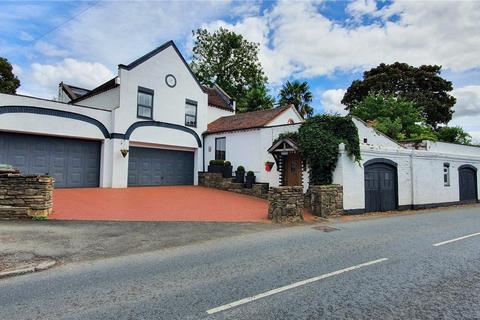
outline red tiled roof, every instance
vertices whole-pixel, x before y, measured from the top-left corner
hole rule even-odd
[[[278,107],[273,109],[248,112],[235,115],[222,117],[208,124],[208,133],[212,133],[229,131],[249,129],[264,127],[275,118],[279,115],[291,107]]]
[[[208,104],[211,106],[226,110],[233,111],[233,106],[232,104],[227,97],[221,94],[217,89],[213,87],[203,86],[203,88],[204,92],[208,94]]]

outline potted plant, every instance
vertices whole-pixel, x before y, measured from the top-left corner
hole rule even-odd
[[[245,184],[247,188],[252,188],[252,186],[255,182],[255,176],[253,171],[248,171],[246,176],[246,180]]]
[[[223,173],[223,177],[226,178],[232,178],[232,166],[230,162],[229,161],[225,161],[224,164]]]
[[[224,160],[212,160],[209,162],[208,171],[210,173],[221,173],[223,176],[224,170]]]
[[[235,172],[235,182],[240,183],[244,183],[245,179],[245,170],[243,166],[238,166],[236,171]]]

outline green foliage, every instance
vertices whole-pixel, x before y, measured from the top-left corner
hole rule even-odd
[[[17,77],[13,74],[13,70],[12,66],[6,58],[0,57],[0,93],[11,94],[16,94],[16,89],[20,86],[20,82]]]
[[[380,94],[388,96],[400,97],[413,102],[421,109],[421,113],[427,124],[435,128],[440,124],[447,124],[452,118],[453,113],[452,108],[457,100],[449,94],[453,89],[452,83],[444,79],[440,76],[441,70],[441,66],[433,65],[423,65],[419,67],[414,67],[404,63],[396,63],[390,65],[382,64],[368,71],[364,72],[363,80],[355,80],[347,90],[341,102],[351,111],[364,99],[371,94]]]
[[[225,161],[223,160],[210,160],[209,163],[209,165],[217,165],[224,166]]]
[[[461,144],[467,145],[471,145],[471,136],[460,127],[441,127],[437,129],[436,133],[438,137],[438,140],[445,142]]]
[[[344,143],[349,156],[353,157],[357,161],[361,160],[358,131],[350,116],[344,117],[336,115],[317,115],[306,120],[300,127],[298,132],[297,141],[300,153],[302,157],[306,162],[309,167],[309,180],[312,185],[332,184],[332,175],[337,163],[339,152],[338,148],[340,143]],[[289,136],[294,138],[294,135]]]
[[[48,217],[46,216],[34,216],[33,215],[32,220],[37,221],[43,221],[48,220]]]
[[[285,106],[294,105],[295,107],[302,117],[309,117],[313,115],[313,109],[310,105],[313,99],[313,97],[308,84],[305,80],[305,82],[293,81],[294,82],[287,81],[283,86],[279,93],[280,98],[279,103],[281,106]]]
[[[275,99],[268,94],[266,87],[262,84],[263,85],[256,85],[246,91],[245,95],[240,97],[237,101],[236,105],[237,107],[237,112],[247,112],[259,110],[264,110],[273,108],[275,103]]]
[[[199,29],[193,32],[195,39],[193,50],[193,57],[190,65],[197,78],[201,83],[209,85],[217,84],[223,89],[235,100],[240,103],[243,111],[249,111],[250,106],[255,109],[254,105],[246,104],[255,101],[261,101],[262,108],[268,107],[267,98],[261,95],[267,81],[266,77],[261,66],[258,58],[259,44],[247,41],[242,35],[235,33],[224,28],[220,28],[212,34],[205,29]],[[258,88],[250,93],[249,98],[244,98],[252,88]],[[242,99],[251,99],[244,102]]]
[[[240,172],[244,172],[245,170],[246,169],[242,166],[238,166],[236,171]]]
[[[283,132],[285,133],[280,133],[277,138],[273,141],[272,145],[283,139],[288,139],[296,143],[298,142],[298,132]]]
[[[412,102],[408,101],[403,98],[396,98],[392,96],[385,96],[378,94],[371,94],[358,103],[351,109],[350,114],[356,116],[365,121],[373,125],[373,127],[395,140],[422,139],[436,140],[436,136],[432,128],[425,124],[425,119],[422,115],[420,108]]]
[[[230,167],[231,166],[231,162],[229,161],[224,161],[224,164],[222,164],[226,167]]]
[[[254,172],[252,171],[248,171],[246,175],[249,176],[254,176]]]

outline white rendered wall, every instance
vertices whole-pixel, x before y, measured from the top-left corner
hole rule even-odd
[[[210,123],[216,120],[221,117],[235,115],[235,112],[229,111],[222,109],[216,107],[208,106],[207,111],[207,123]]]
[[[101,93],[90,97],[80,101],[79,104],[98,108],[108,110],[112,110],[119,107],[120,99],[120,89],[121,88],[117,87]]]
[[[268,126],[280,125],[284,125],[289,124],[290,119],[294,121],[294,123],[300,123],[304,121],[304,119],[295,111],[294,107],[290,107],[290,108],[286,110],[283,112],[270,122],[269,121]]]

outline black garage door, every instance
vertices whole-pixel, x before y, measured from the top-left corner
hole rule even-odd
[[[396,168],[390,165],[383,163],[374,163],[365,167],[365,173],[364,177],[365,183],[365,207],[367,212],[397,210],[397,175]]]
[[[194,181],[194,152],[170,150],[148,148],[136,147],[130,147],[129,155],[128,186],[145,186],[168,185],[191,185]]]
[[[477,200],[477,174],[475,169],[469,166],[465,167],[459,167],[459,183],[460,197],[460,201],[465,202],[473,202]]]
[[[48,174],[54,177],[55,181],[55,187],[99,187],[100,149],[100,142],[94,141],[22,134],[0,132],[0,163],[9,164],[17,168],[24,174]]]

